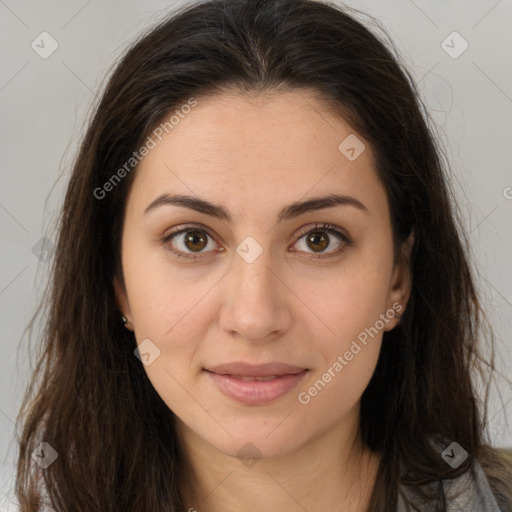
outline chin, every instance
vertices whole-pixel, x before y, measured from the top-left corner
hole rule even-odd
[[[304,430],[296,423],[281,422],[286,416],[285,414],[276,421],[250,419],[239,421],[231,421],[230,425],[225,427],[229,434],[215,423],[205,430],[204,425],[196,431],[205,441],[227,455],[241,459],[247,459],[276,458],[286,456],[296,451],[308,441]]]

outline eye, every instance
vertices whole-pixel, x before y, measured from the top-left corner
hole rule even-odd
[[[193,226],[189,226],[170,233],[165,236],[162,241],[167,247],[169,251],[179,258],[192,259],[203,258],[202,252],[210,252],[204,249],[209,247],[214,249],[218,246],[213,240],[206,230]],[[211,240],[212,244],[209,244],[209,240]],[[199,253],[196,255],[192,253]],[[221,247],[219,250],[223,250]]]
[[[177,257],[192,260],[206,257],[205,253],[210,253],[217,248],[218,252],[225,250],[216,244],[212,237],[205,229],[195,226],[187,226],[175,230],[165,235],[162,241],[166,248]],[[337,228],[330,224],[321,223],[303,230],[295,244],[296,245],[304,239],[302,252],[308,252],[308,247],[313,250],[312,258],[328,258],[340,253],[353,243],[351,239]],[[333,245],[333,236],[338,239],[338,244],[336,248],[326,251],[325,250]]]
[[[300,235],[296,244],[302,245],[306,249],[299,249],[309,253],[308,248],[312,249],[315,254],[311,254],[313,258],[328,258],[336,255],[344,251],[346,247],[352,245],[352,240],[346,235],[334,226],[330,224],[320,223],[322,224],[316,224],[313,228],[309,227]],[[334,244],[332,239],[333,236],[338,239],[338,245]],[[331,247],[331,251],[324,251],[329,247]],[[333,244],[336,248],[332,249]],[[299,244],[302,240],[303,244]]]

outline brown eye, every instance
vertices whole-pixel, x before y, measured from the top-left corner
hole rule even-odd
[[[162,241],[169,251],[179,258],[191,259],[200,258],[207,255],[211,251],[205,249],[215,249],[216,245],[212,238],[205,230],[194,227],[189,227],[171,233],[165,236]],[[207,247],[209,243],[212,247]]]
[[[302,232],[295,245],[298,246],[297,250],[308,253],[314,258],[328,258],[342,252],[348,247],[352,245],[352,240],[333,225],[327,224],[318,224],[308,230]]]
[[[319,231],[315,231],[310,233],[307,237],[308,246],[312,248],[315,252],[319,252],[324,250],[329,244],[329,237],[323,232]]]
[[[187,248],[193,251],[198,250],[198,251],[203,250],[207,243],[207,238],[201,231],[197,230],[192,230],[194,231],[189,231],[185,232],[184,243]]]

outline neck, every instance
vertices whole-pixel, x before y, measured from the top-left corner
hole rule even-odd
[[[346,512],[363,512],[367,510],[377,473],[380,457],[363,445],[356,429],[351,432],[335,427],[321,437],[309,442],[290,454],[256,460],[251,464],[223,452],[199,437],[179,421],[177,427],[185,451],[189,474],[182,483],[182,492],[186,511],[216,512],[253,511],[264,510],[268,512],[280,511],[299,512],[319,510],[342,510]]]

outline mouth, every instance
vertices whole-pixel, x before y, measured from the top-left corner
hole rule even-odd
[[[230,363],[207,368],[203,370],[223,395],[233,400],[246,405],[259,405],[268,404],[277,400],[291,391],[302,380],[309,370],[305,368],[279,363],[269,363],[261,365],[250,365],[243,363]]]

